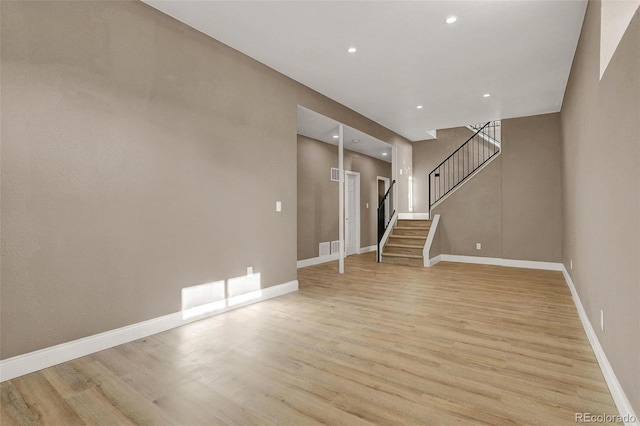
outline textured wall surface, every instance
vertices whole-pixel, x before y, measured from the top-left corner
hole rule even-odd
[[[2,117],[1,220],[1,355],[3,359],[181,310],[182,288],[241,276],[252,265],[264,288],[296,279],[297,204],[296,139],[296,106],[303,105],[396,146],[404,158],[412,155],[409,141],[339,104],[140,2],[1,2]],[[275,212],[275,201],[282,201],[283,212]],[[401,183],[405,195],[409,185]]]
[[[562,108],[564,221],[563,261],[572,278],[591,323],[622,386],[636,413],[640,413],[640,99],[640,12],[636,11],[601,80],[599,79],[600,49],[600,2],[589,3]],[[600,309],[605,313],[605,330],[600,330]]]
[[[556,113],[502,120],[502,154],[465,183],[433,210],[442,215],[441,251],[445,254],[505,258],[509,259],[559,262],[562,257],[562,232],[561,147],[560,114]],[[471,132],[465,128],[438,130],[438,139],[414,143],[414,174],[422,179],[416,189],[424,193],[430,171],[460,146],[471,136]],[[428,211],[427,196],[416,195],[419,211]],[[478,242],[482,244],[482,250],[475,250]]]

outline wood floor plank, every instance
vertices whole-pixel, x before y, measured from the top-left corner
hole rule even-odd
[[[346,258],[346,275],[337,274],[337,262],[299,269],[300,291],[256,304],[110,349],[0,384],[3,425],[44,424],[123,424],[194,425],[217,424],[283,425],[330,424],[400,424],[575,425],[575,413],[618,414],[585,334],[563,276],[557,272],[443,262],[431,268],[375,263],[373,253]]]

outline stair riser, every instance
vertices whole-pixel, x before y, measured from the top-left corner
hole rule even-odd
[[[396,226],[408,227],[411,226],[426,227],[430,226],[432,221],[428,220],[407,220],[399,219],[401,220],[397,220]]]
[[[409,248],[391,247],[385,246],[383,253],[384,254],[388,253],[401,254],[422,255],[423,253],[423,249],[421,248]]]
[[[410,229],[400,229],[394,228],[393,233],[391,234],[400,235],[405,235],[418,236],[426,238],[428,234],[429,230],[419,229],[414,230]]]
[[[413,239],[395,238],[390,236],[388,240],[387,239],[387,244],[401,244],[405,245],[407,244],[412,245],[422,246],[423,248],[427,238]]]
[[[422,267],[424,266],[423,259],[401,258],[389,257],[385,257],[383,253],[382,259],[383,263],[390,263],[404,265],[414,266],[418,266]]]

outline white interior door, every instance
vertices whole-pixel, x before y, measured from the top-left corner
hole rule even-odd
[[[358,183],[359,174],[352,172],[345,172],[345,247],[346,255],[356,254],[359,249],[359,230],[360,226],[359,207],[359,181]]]

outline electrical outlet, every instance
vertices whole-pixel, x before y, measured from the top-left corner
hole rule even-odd
[[[281,212],[282,208],[282,205],[280,201],[276,201],[276,210],[277,212]]]
[[[600,323],[601,331],[604,331],[605,324],[604,321],[604,314],[603,310],[600,310]]]
[[[250,266],[248,267],[247,268],[247,276],[252,276],[253,274],[253,268],[254,267]]]
[[[366,203],[366,207],[368,210],[369,206],[369,203]]]
[[[476,250],[481,250],[482,246],[483,245],[479,242],[477,243],[476,244]]]
[[[570,263],[570,270],[573,270],[573,262],[571,258]]]

